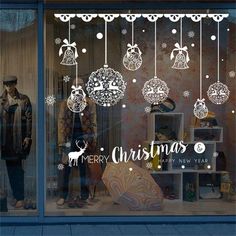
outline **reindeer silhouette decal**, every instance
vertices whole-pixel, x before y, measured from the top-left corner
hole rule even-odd
[[[70,152],[68,155],[69,159],[69,166],[72,167],[72,163],[73,161],[73,166],[78,166],[78,160],[80,156],[84,153],[88,145],[88,143],[84,141],[83,140],[84,146],[83,148],[78,145],[79,141],[76,140],[75,143],[76,145],[79,149],[79,151]]]

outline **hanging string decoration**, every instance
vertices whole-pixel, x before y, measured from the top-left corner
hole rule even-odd
[[[214,83],[209,86],[207,93],[208,97],[211,102],[215,104],[220,105],[224,103],[228,100],[230,93],[230,92],[227,86],[221,82],[220,81],[220,72],[219,59],[220,61],[219,54],[219,40],[220,42],[219,35],[219,22],[224,18],[216,18],[217,24],[217,82]]]
[[[68,39],[64,39],[63,42],[64,44],[60,47],[59,52],[59,56],[63,55],[63,58],[60,64],[68,66],[76,65],[76,58],[78,58],[78,54],[75,42],[71,43],[70,31],[71,27],[70,26],[70,18],[68,21],[69,26],[68,33]],[[66,48],[64,52],[64,55],[63,52],[64,48]]]
[[[187,46],[183,46],[182,33],[182,16],[180,16],[180,45],[177,41],[177,43],[175,43],[175,47],[172,51],[170,55],[170,60],[173,60],[175,58],[174,64],[173,64],[172,68],[175,69],[188,69],[189,67],[187,63],[190,61],[189,55],[187,50],[188,50]]]
[[[205,99],[202,96],[202,20],[200,17],[200,61],[199,65],[200,69],[200,74],[199,78],[200,82],[200,98],[198,98],[194,105],[193,114],[194,112],[195,117],[199,118],[197,119],[202,119],[207,117],[208,113],[208,109],[205,103]]]
[[[138,17],[142,15],[132,14],[134,15],[126,15],[124,14],[120,16],[127,18],[125,19],[128,19],[126,20],[132,23],[132,42],[131,44],[127,44],[127,51],[123,58],[123,64],[127,70],[134,71],[138,70],[142,64],[142,56],[141,58],[142,53],[137,44],[134,43],[134,22],[137,16]]]
[[[155,43],[154,41],[155,47],[155,73],[154,78],[151,79],[145,82],[144,86],[142,90],[142,94],[143,94],[145,100],[151,104],[155,105],[160,103],[164,101],[168,97],[169,91],[169,89],[166,83],[162,80],[157,77],[157,70],[156,66],[157,62],[157,57],[156,53],[157,49],[156,42],[156,20],[155,23]]]
[[[75,113],[78,113],[83,111],[87,105],[86,99],[86,95],[84,91],[83,90],[81,85],[78,85],[78,72],[77,63],[76,66],[76,85],[72,85],[72,90],[70,95],[68,99],[67,100],[67,105],[70,110]]]
[[[95,103],[101,106],[108,107],[112,106],[118,103],[124,96],[124,95],[126,88],[127,83],[125,82],[124,81],[122,76],[119,72],[112,69],[112,68],[108,67],[107,60],[107,22],[113,21],[114,17],[118,17],[120,15],[112,14],[114,15],[109,15],[101,14],[100,17],[104,18],[105,22],[105,63],[103,67],[94,72],[92,72],[86,85],[86,88],[88,92],[89,97],[95,101]]]

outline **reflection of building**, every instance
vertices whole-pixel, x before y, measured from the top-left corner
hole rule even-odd
[[[12,21],[1,21],[0,32],[1,40],[0,51],[2,62],[0,66],[1,74],[17,74],[23,82],[19,87],[20,91],[27,93],[31,99],[34,111],[33,124],[33,140],[32,149],[28,160],[24,163],[25,173],[25,190],[26,198],[37,202],[38,209],[33,211],[24,209],[16,213],[12,207],[6,215],[36,215],[35,211],[39,211],[41,215],[76,216],[88,214],[133,215],[140,215],[144,212],[133,212],[113,204],[102,183],[98,185],[96,195],[99,201],[87,209],[56,208],[55,203],[57,196],[57,177],[58,167],[57,132],[56,128],[58,109],[58,103],[70,95],[71,87],[71,81],[66,82],[62,79],[67,75],[74,79],[75,75],[74,67],[67,67],[60,64],[62,58],[58,58],[58,51],[68,32],[67,25],[55,19],[53,15],[57,10],[47,9],[45,4],[45,13],[44,20],[40,10],[10,10],[13,6],[8,4],[9,8],[4,10]],[[103,154],[107,156],[114,146],[121,146],[126,150],[134,149],[147,140],[146,133],[148,129],[144,109],[147,105],[141,95],[141,89],[146,81],[152,77],[153,65],[153,42],[152,25],[141,17],[135,24],[135,40],[143,53],[142,57],[143,61],[142,65],[137,73],[129,72],[122,66],[122,59],[126,51],[128,42],[130,38],[130,24],[120,19],[110,23],[108,27],[109,41],[108,45],[110,65],[120,72],[127,83],[126,93],[121,103],[109,109],[97,106],[98,140],[98,145],[104,148]],[[157,33],[157,42],[159,46],[157,54],[158,64],[158,74],[168,85],[170,89],[170,96],[176,103],[175,113],[184,113],[184,123],[181,115],[173,120],[181,126],[180,133],[176,132],[177,137],[183,135],[183,129],[189,132],[192,115],[192,107],[198,95],[198,56],[198,25],[187,19],[184,24],[184,39],[192,56],[188,65],[190,69],[180,72],[174,71],[171,67],[173,63],[169,60],[170,52],[175,42],[171,33],[173,26],[178,30],[178,25],[171,24],[164,18],[158,22]],[[230,112],[235,109],[236,80],[228,78],[228,72],[234,70],[235,52],[235,18],[231,18],[222,22],[221,29],[223,29],[220,55],[224,59],[221,63],[221,77],[225,79],[232,95],[227,103],[221,106],[216,106],[207,101],[207,107],[216,113],[217,120],[222,128],[215,128],[210,131],[217,134],[223,143],[217,143],[217,147],[224,151],[227,161],[226,169],[230,174],[230,181],[235,182],[235,164],[234,160],[235,152],[235,114]],[[96,37],[97,33],[104,33],[104,22],[94,18],[91,23],[84,22],[78,18],[71,20],[71,37],[78,44],[79,62],[79,74],[86,83],[91,72],[103,65],[104,40]],[[184,199],[185,185],[189,192],[189,197],[201,181],[209,180],[209,172],[202,163],[200,170],[196,171],[193,163],[189,166],[183,163],[176,165],[167,163],[157,175],[161,183],[168,182],[175,186],[176,196],[180,199]],[[232,203],[217,198],[217,204],[211,204],[201,201],[190,203],[189,207],[183,202],[182,211],[178,211],[180,204],[174,201],[162,211],[154,213],[161,215],[176,215],[189,214],[208,215],[221,214],[233,214]],[[215,34],[216,25],[207,18],[203,25],[205,32],[203,42],[204,73],[208,73],[210,77],[203,80],[203,90],[206,91],[216,73],[215,63],[216,59],[216,52],[210,37]],[[8,183],[3,164],[0,168],[1,187],[8,189]],[[70,185],[70,191],[79,193],[79,174],[75,169],[74,174],[76,181]],[[55,95],[56,99],[54,106],[47,106],[44,102],[44,98],[49,95]],[[209,155],[215,151],[215,145],[211,142],[206,144]],[[42,35],[42,30],[45,30],[45,50],[43,56]],[[195,129],[195,138],[203,136],[201,129]],[[187,33],[192,30],[196,35],[187,41]],[[190,95],[184,99],[181,94],[186,90],[190,91]],[[227,2],[222,5],[213,5],[214,9],[223,7],[227,9]],[[163,168],[168,168],[168,164],[172,166],[171,173],[166,173]],[[155,13],[159,6],[152,2],[152,9]],[[185,13],[184,6],[180,4],[180,12]],[[73,8],[73,12],[82,12],[77,9],[78,5]],[[137,9],[139,4],[129,5]],[[44,27],[40,24],[42,20],[46,23]],[[91,4],[91,9],[96,9],[95,5]],[[158,157],[154,164],[158,166]],[[172,191],[166,187],[165,192]],[[182,172],[182,164],[186,167]],[[192,155],[192,149],[187,154]],[[167,47],[160,47],[163,43]],[[199,208],[194,204],[201,204]],[[10,222],[9,218],[3,219]],[[185,7],[191,7],[190,3]],[[221,130],[224,130],[223,138]],[[194,146],[190,142],[190,147]],[[167,3],[166,8],[170,7]],[[216,183],[218,178],[216,174]],[[176,159],[180,159],[177,155]],[[195,187],[192,183],[196,183]]]

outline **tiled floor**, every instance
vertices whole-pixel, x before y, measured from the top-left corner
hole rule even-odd
[[[32,226],[5,226],[1,227],[0,234],[2,236],[101,236],[110,236],[123,235],[127,236],[138,235],[146,236],[147,235],[170,236],[181,236],[179,235],[190,236],[194,235],[203,236],[236,236],[236,224],[174,224],[165,224],[145,225],[141,224],[125,225],[84,225],[74,224],[72,225],[54,225]]]

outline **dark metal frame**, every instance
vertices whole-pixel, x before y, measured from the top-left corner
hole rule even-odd
[[[236,215],[226,216],[204,216],[206,215],[198,216],[121,216],[45,216],[45,168],[45,128],[44,79],[44,11],[48,9],[55,10],[65,9],[70,10],[78,9],[83,10],[116,10],[143,9],[141,10],[160,9],[164,10],[173,9],[179,10],[188,9],[208,9],[213,10],[236,9],[236,3],[231,3],[223,1],[220,3],[204,2],[156,2],[152,2],[134,3],[130,2],[114,3],[100,3],[96,4],[92,3],[86,4],[82,3],[62,4],[45,4],[42,2],[30,4],[4,3],[0,4],[0,9],[33,9],[37,11],[38,21],[37,19],[38,47],[38,85],[37,118],[37,195],[38,215],[34,216],[9,216],[1,217],[1,224],[32,224],[73,223],[153,223],[196,223],[219,222],[223,223],[228,222],[236,222]]]

